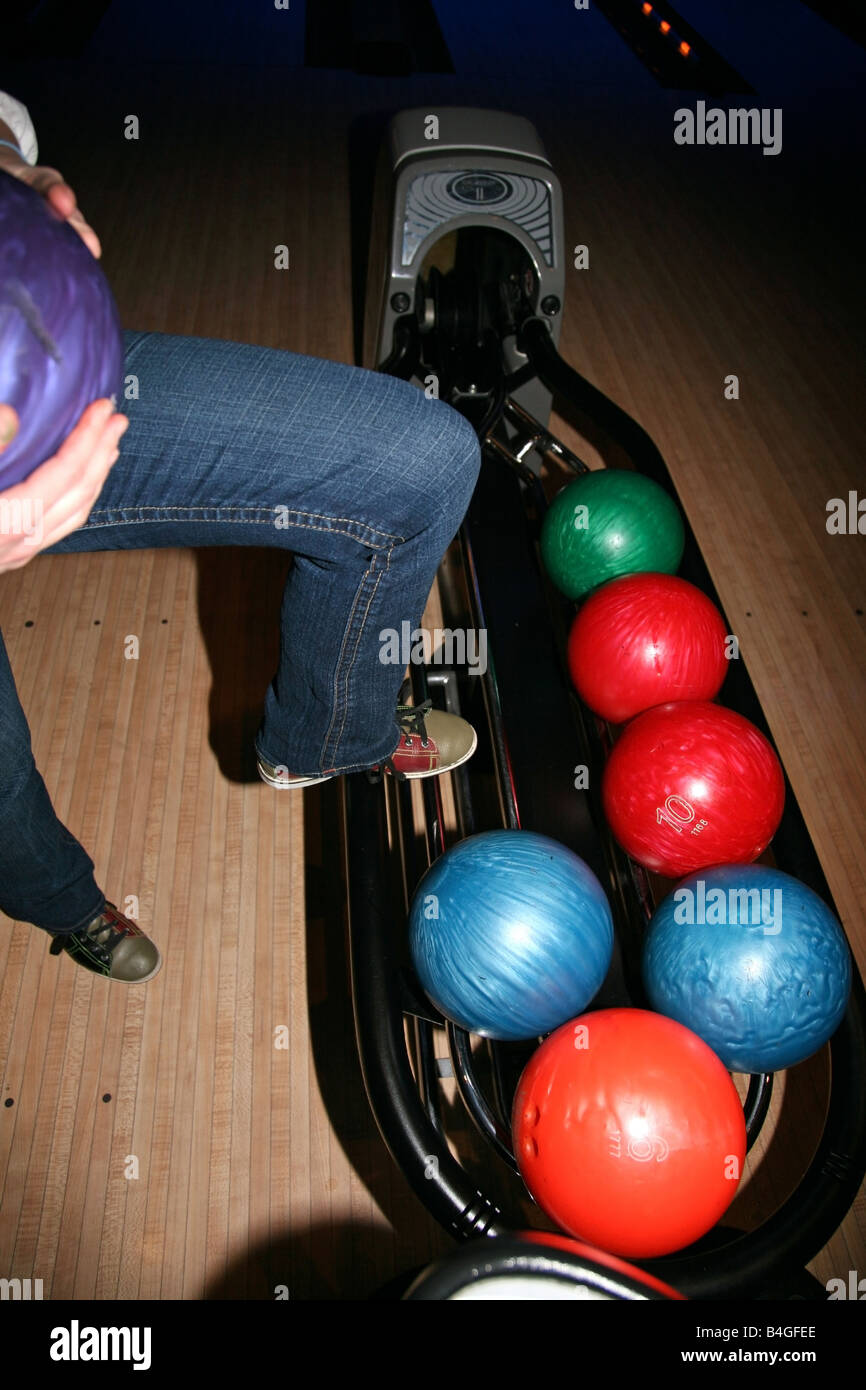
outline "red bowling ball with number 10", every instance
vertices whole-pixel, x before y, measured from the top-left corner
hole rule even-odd
[[[625,727],[605,766],[602,787],[603,810],[614,836],[628,854],[651,871],[676,879],[711,865],[752,862],[764,851],[778,828],[784,805],[784,777],[778,758],[766,737],[748,719],[722,706],[698,700],[667,703],[638,715]]]

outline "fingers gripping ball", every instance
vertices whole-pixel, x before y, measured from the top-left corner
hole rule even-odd
[[[774,1072],[796,1065],[817,1051],[834,1034],[844,1015],[851,986],[850,952],[840,922],[816,893],[790,875],[762,864],[711,867],[686,879],[656,908],[644,944],[643,977],[652,1008],[681,1022],[703,1038],[730,1070],[750,1073]]]
[[[606,895],[592,871],[577,855],[548,837],[526,831],[502,830],[483,833],[461,841],[437,860],[419,884],[409,915],[410,948],[417,975],[425,991],[445,1016],[473,1033],[503,1041],[539,1037],[585,1008],[599,990],[609,968],[613,946],[612,918]]]
[[[21,481],[55,453],[92,401],[121,395],[123,363],[123,337],[113,294],[99,265],[76,232],[29,186],[0,170],[0,400],[18,412],[19,429],[12,443],[0,454],[0,490]]]
[[[684,528],[677,505],[652,479],[635,472],[603,469],[573,480],[555,497],[545,517],[540,538],[541,556],[550,579],[569,598],[578,599],[613,578],[637,572],[672,573],[678,568],[684,548]]]
[[[701,1039],[680,1024],[644,1010],[610,1009],[587,1014],[561,1027],[542,1044],[525,1068],[517,1089],[513,1111],[514,1152],[528,1190],[547,1214],[571,1235],[618,1256],[650,1258],[682,1249],[700,1238],[718,1222],[734,1198],[743,1168],[746,1146],[745,1122],[737,1092],[721,1061]]]

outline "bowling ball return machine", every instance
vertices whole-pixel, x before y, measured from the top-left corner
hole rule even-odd
[[[485,1241],[491,1260],[534,1220],[518,1177],[503,1200],[498,1174],[517,1175],[508,1122],[517,1079],[534,1045],[481,1044],[439,1015],[414,979],[406,942],[407,903],[428,865],[452,843],[478,831],[507,827],[548,834],[582,856],[610,894],[617,941],[609,975],[591,1007],[647,1006],[640,978],[640,943],[654,905],[652,880],[614,843],[601,812],[599,788],[611,731],[582,706],[570,687],[564,653],[573,605],[552,589],[539,564],[538,538],[553,480],[563,483],[588,466],[549,429],[552,402],[615,467],[634,466],[678,499],[664,460],[643,428],[562,359],[557,349],[565,292],[565,248],[560,186],[532,124],[514,115],[461,108],[403,111],[390,124],[376,175],[364,324],[364,364],[413,382],[450,403],[474,425],[482,445],[482,472],[461,533],[439,570],[444,629],[487,632],[487,670],[472,675],[465,666],[412,666],[410,677],[415,704],[428,699],[469,719],[480,733],[477,753],[450,776],[450,800],[439,781],[373,784],[361,774],[342,780],[353,1004],[361,1065],[370,1104],[387,1147],[423,1205],[458,1242]],[[848,1010],[830,1045],[829,1097],[821,1136],[798,1185],[761,1225],[747,1231],[721,1225],[687,1251],[634,1264],[690,1299],[826,1298],[826,1291],[804,1268],[841,1225],[866,1171],[866,996],[856,966]],[[772,845],[775,863],[833,902],[798,805],[786,777],[786,810]],[[490,1182],[455,1154],[447,1132],[442,1075],[448,1076],[489,1155]],[[732,662],[719,699],[771,735],[742,659]],[[751,1075],[743,1104],[750,1150],[767,1118],[775,1078]],[[686,547],[679,574],[719,601],[686,517]],[[573,768],[589,768],[588,788],[576,787]],[[449,1056],[436,1055],[444,1033]]]

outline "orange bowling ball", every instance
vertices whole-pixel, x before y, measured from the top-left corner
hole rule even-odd
[[[544,1211],[568,1234],[618,1256],[652,1258],[680,1250],[699,1239],[718,1222],[734,1198],[742,1174],[746,1148],[745,1118],[736,1089],[722,1062],[699,1037],[675,1021],[645,1010],[617,1008],[588,1013],[554,1031],[532,1056],[521,1077],[512,1110],[514,1152],[527,1188]]]

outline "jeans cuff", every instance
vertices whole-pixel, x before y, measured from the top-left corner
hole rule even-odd
[[[75,926],[59,928],[60,927],[48,927],[42,928],[55,936],[71,935],[82,930],[86,927],[96,918],[100,916],[104,909],[106,902],[104,895],[99,905],[95,910],[91,911]]]

